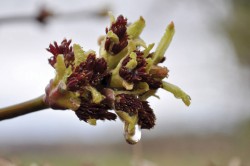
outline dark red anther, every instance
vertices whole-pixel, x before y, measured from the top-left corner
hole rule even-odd
[[[106,38],[105,45],[105,50],[112,53],[113,54],[117,54],[123,50],[128,44],[128,36],[126,32],[127,28],[127,19],[120,15],[119,17],[118,15],[116,22],[113,23],[109,29],[107,27],[106,29],[106,33],[108,33],[108,30],[113,30],[111,31],[117,35],[119,39],[119,43],[113,43],[111,46],[112,41],[108,38]]]
[[[95,86],[99,85],[108,74],[107,69],[107,63],[104,58],[96,58],[96,55],[94,54],[89,54],[85,62],[83,62],[76,67],[75,68],[72,74],[68,77],[67,82],[67,86],[68,90],[74,91],[81,90],[83,87],[88,85]]]
[[[147,63],[144,57],[143,58],[143,53],[139,51],[135,51],[135,52],[137,55],[136,59],[137,61],[137,66],[133,69],[131,70],[126,67],[126,64],[129,62],[130,58],[129,56],[124,59],[122,63],[122,66],[119,71],[119,75],[125,80],[130,83],[147,82],[150,88],[151,89],[156,89],[160,87],[161,87],[162,83],[161,84],[161,79],[156,78],[158,77],[153,77],[153,75],[149,73],[147,73],[146,68]]]
[[[107,111],[111,108],[109,106],[104,103],[96,104],[97,103],[92,103],[88,100],[83,98],[81,101],[81,105],[80,106],[75,112],[78,117],[80,120],[84,120],[86,122],[89,120],[87,119],[105,120],[105,119],[110,120],[115,120],[117,116],[115,114]]]
[[[138,123],[141,127],[141,129],[150,129],[154,127],[156,118],[154,113],[152,109],[150,107],[147,101],[142,101],[143,109],[143,111],[139,111],[138,114]]]
[[[57,42],[54,42],[54,45],[50,44],[49,47],[48,49],[47,47],[47,51],[51,52],[53,55],[49,60],[49,62],[53,68],[55,64],[56,63],[56,59],[59,54],[62,54],[64,57],[64,59],[66,67],[67,67],[73,63],[74,59],[74,54],[72,50],[72,46],[70,46],[71,42],[71,40],[67,41],[67,39],[64,39],[59,46],[58,46]]]
[[[116,96],[115,103],[115,109],[119,111],[122,111],[127,113],[131,116],[132,116],[138,113],[138,109],[139,110],[143,108],[141,101],[134,96],[135,95],[125,94],[120,94]]]
[[[134,95],[126,94],[120,94],[116,96],[115,103],[115,109],[118,111],[122,111],[127,113],[131,116],[138,114],[138,123],[141,127],[143,129],[150,129],[155,125],[155,121],[156,119],[152,109],[150,107],[147,101],[142,101],[135,96]]]

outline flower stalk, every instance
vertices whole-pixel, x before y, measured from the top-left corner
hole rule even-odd
[[[43,95],[36,98],[22,103],[7,107],[3,108],[0,109],[0,121],[13,118],[30,113],[46,109],[48,108],[48,105],[46,105],[43,99],[44,97],[44,95]]]

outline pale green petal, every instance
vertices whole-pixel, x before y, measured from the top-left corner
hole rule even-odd
[[[132,90],[134,88],[134,84],[132,83],[127,82],[126,80],[122,80],[122,86],[127,90]]]
[[[131,70],[135,68],[137,65],[137,59],[136,61],[137,57],[137,56],[135,52],[132,52],[129,57],[131,58],[127,64],[126,65],[127,68]]]
[[[125,58],[124,56],[119,62],[119,63],[112,71],[111,79],[110,83],[110,87],[117,88],[123,88],[123,87],[128,90],[132,90],[133,88],[133,84],[131,83],[126,82],[122,77],[121,78],[119,72],[122,65],[122,63]]]
[[[159,97],[157,96],[156,95],[157,90],[148,90],[147,92],[140,96],[139,97],[140,99],[144,101],[148,99],[149,97],[153,96],[157,98]]]
[[[50,105],[55,105],[53,106],[61,107],[67,109],[76,110],[79,108],[80,104],[79,94],[75,92],[68,91],[64,82],[63,81],[59,81],[56,85],[54,81],[53,84],[55,85],[51,87],[50,93],[47,97],[49,98],[48,102],[49,100]]]
[[[146,60],[147,64],[146,67],[146,71],[148,74],[153,64],[153,60],[151,58],[147,58]]]
[[[135,85],[133,90],[128,90],[124,91],[120,90],[122,91],[115,91],[115,93],[116,95],[121,94],[128,94],[139,95],[143,94],[148,91],[149,91],[149,85],[145,82],[139,82],[139,83]]]
[[[51,104],[59,106],[63,108],[74,110],[78,109],[78,108],[80,105],[79,93],[68,91],[66,88],[66,81],[69,76],[72,72],[71,67],[66,68],[64,61],[64,56],[61,54],[57,56],[57,61],[55,65],[56,75],[51,86],[51,89],[50,94],[48,97]]]
[[[129,54],[135,50],[136,50],[136,46],[137,46],[135,42],[133,41],[135,40],[128,40],[128,44],[127,48],[128,52],[127,54]]]
[[[93,87],[91,86],[87,86],[86,89],[90,91],[92,96],[92,99],[93,103],[99,104],[104,98],[105,100],[105,96],[104,96],[98,91]]]
[[[73,50],[75,59],[74,62],[76,67],[77,66],[81,63],[85,61],[86,61],[87,57],[86,55],[85,57],[85,53],[80,45],[76,44],[74,44],[73,46]]]
[[[65,82],[66,82],[68,77],[72,74],[72,69],[70,65],[67,69],[66,67],[66,70],[64,74],[64,76],[62,80]]]
[[[87,58],[89,54],[95,54],[97,53],[93,50],[87,50],[89,51],[85,52],[85,57]]]
[[[61,54],[57,56],[57,61],[55,65],[56,75],[53,83],[55,87],[57,85],[58,85],[61,80],[62,82],[63,80],[64,84],[69,76],[70,75],[72,74],[72,70],[70,65],[67,69],[64,61],[64,56]]]
[[[64,61],[64,56],[61,54],[60,53],[57,57],[55,67],[56,72],[56,76],[54,80],[54,84],[56,84],[56,86],[59,82],[60,81],[63,79],[66,69],[66,67]]]
[[[133,139],[133,137],[135,134],[136,126],[138,122],[138,116],[137,114],[132,116],[131,117],[128,113],[121,111],[117,110],[116,113],[121,120],[122,121],[124,122],[124,135],[126,139],[128,142],[133,144],[135,143]]]
[[[120,62],[116,68],[112,70],[112,74],[110,83],[110,87],[115,88],[123,88],[123,87],[128,90],[132,90],[133,88],[133,84],[131,84],[126,81],[120,76],[119,72],[121,65],[121,64]]]
[[[141,94],[147,92],[149,89],[149,85],[145,82],[141,82],[137,84],[136,87],[136,91],[135,89],[136,94]]]
[[[156,44],[153,43],[151,44],[149,44],[147,48],[146,46],[146,48],[143,52],[144,54],[143,55],[145,59],[147,57],[154,46]]]
[[[128,46],[124,48],[121,52],[115,55],[115,56],[110,54],[110,53],[105,50],[105,41],[104,39],[101,43],[100,49],[99,52],[100,57],[103,57],[107,62],[108,68],[110,69],[114,69],[116,67],[123,57],[125,57],[128,53]]]
[[[120,77],[119,72],[119,71],[121,67],[121,61],[124,59],[122,59],[118,65],[117,65],[115,69],[112,70],[111,80],[110,82],[110,86],[116,88],[122,88],[123,86],[123,82],[124,80]]]
[[[138,120],[138,116],[136,115],[131,116],[127,113],[123,111],[117,110],[115,111],[119,118],[124,122],[126,122],[132,125],[136,125]]]
[[[189,95],[187,94],[181,89],[175,85],[172,84],[164,81],[161,83],[163,83],[163,87],[161,87],[167,91],[171,92],[176,98],[178,98],[182,99],[183,102],[188,106],[190,105],[191,101],[191,99]]]
[[[95,119],[88,119],[87,122],[88,123],[91,125],[95,126],[96,125],[96,121],[98,120]]]
[[[119,37],[114,33],[112,32],[114,31],[108,31],[107,36],[108,37],[115,43],[119,43]]]
[[[133,39],[138,38],[141,33],[143,30],[145,26],[145,21],[143,17],[140,17],[139,20],[138,20],[132,24],[128,26],[130,27],[127,28],[127,33],[129,36],[129,38]]]
[[[137,39],[131,40],[134,42],[135,46],[138,46],[136,47],[141,46],[144,48],[147,48],[145,41],[140,38],[135,38]]]
[[[171,42],[174,35],[175,30],[174,25],[174,24],[172,21],[167,27],[165,32],[159,43],[153,56],[153,60],[154,64],[158,64],[162,59],[163,58],[166,51],[168,47]]]
[[[110,10],[108,13],[110,20],[110,24],[113,25],[111,24],[115,22],[115,18],[112,12]]]

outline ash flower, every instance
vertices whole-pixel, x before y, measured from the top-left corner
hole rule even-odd
[[[153,110],[146,100],[151,96],[155,96],[158,89],[161,88],[169,92],[173,93],[176,98],[181,98],[186,105],[190,105],[190,97],[178,87],[165,81],[169,74],[169,70],[165,67],[159,66],[165,59],[164,55],[174,35],[174,25],[172,21],[168,26],[162,38],[154,52],[151,51],[155,44],[147,44],[139,37],[145,26],[145,20],[141,17],[135,22],[128,25],[125,17],[121,15],[116,18],[110,13],[110,18],[111,22],[110,27],[106,28],[106,34],[100,42],[100,47],[99,56],[93,51],[84,51],[78,43],[71,46],[71,40],[64,39],[59,46],[55,41],[54,45],[50,44],[47,50],[54,55],[49,60],[50,65],[56,69],[56,76],[50,82],[46,89],[46,94],[43,101],[50,107],[54,109],[69,109],[73,110],[79,119],[94,125],[96,124],[96,120],[115,120],[118,116],[124,124],[125,139],[132,144],[136,143],[139,140],[134,140],[134,136],[138,129],[152,129],[155,125],[156,118]]]
[[[189,107],[191,98],[183,91],[178,87],[165,81],[168,78],[169,72],[168,68],[158,65],[166,60],[164,56],[167,49],[173,37],[175,31],[173,21],[168,25],[164,34],[154,52],[153,50],[154,43],[147,45],[140,36],[145,26],[145,20],[141,17],[133,23],[127,24],[127,18],[121,15],[116,18],[110,13],[110,26],[105,29],[106,34],[99,39],[100,48],[98,54],[93,50],[86,51],[78,44],[71,45],[71,40],[64,39],[59,45],[57,42],[50,44],[47,50],[53,55],[49,59],[49,63],[55,70],[55,77],[51,79],[45,90],[45,95],[24,103],[6,108],[0,109],[0,120],[11,118],[43,109],[49,108],[62,110],[71,109],[79,119],[92,125],[96,125],[97,120],[116,120],[117,116],[124,124],[124,136],[127,142],[131,144],[137,143],[140,139],[141,129],[152,129],[156,123],[156,117],[147,100],[150,96],[156,96],[157,90],[161,88],[171,93],[177,98],[181,99]]]

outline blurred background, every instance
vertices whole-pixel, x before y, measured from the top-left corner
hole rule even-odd
[[[158,93],[161,99],[150,98],[150,103],[157,117],[156,127],[149,131],[143,131],[141,142],[134,146],[128,145],[123,138],[123,127],[121,122],[98,121],[98,125],[94,127],[78,120],[73,111],[55,111],[50,109],[13,119],[0,122],[0,166],[12,163],[22,166],[66,166],[70,165],[93,166],[131,165],[140,166],[159,166],[163,165],[182,166],[242,166],[250,165],[250,31],[250,0],[192,0],[188,1],[156,0],[122,1],[100,0],[92,1],[74,0],[70,1],[64,0],[21,0],[0,0],[0,108],[25,101],[43,94],[44,90],[50,79],[54,77],[54,70],[48,63],[47,59],[52,55],[45,50],[53,40],[60,42],[63,38],[71,39],[82,46],[84,50],[92,49],[98,52],[97,38],[105,33],[105,29],[109,24],[109,16],[104,16],[105,10],[111,10],[115,16],[122,14],[132,22],[143,16],[146,21],[146,26],[141,36],[147,44],[159,41],[166,27],[173,20],[175,24],[176,34],[166,54],[167,59],[164,63],[170,71],[168,81],[178,85],[192,97],[192,103],[190,107],[186,107],[181,100],[175,99],[173,95],[160,90]]]

